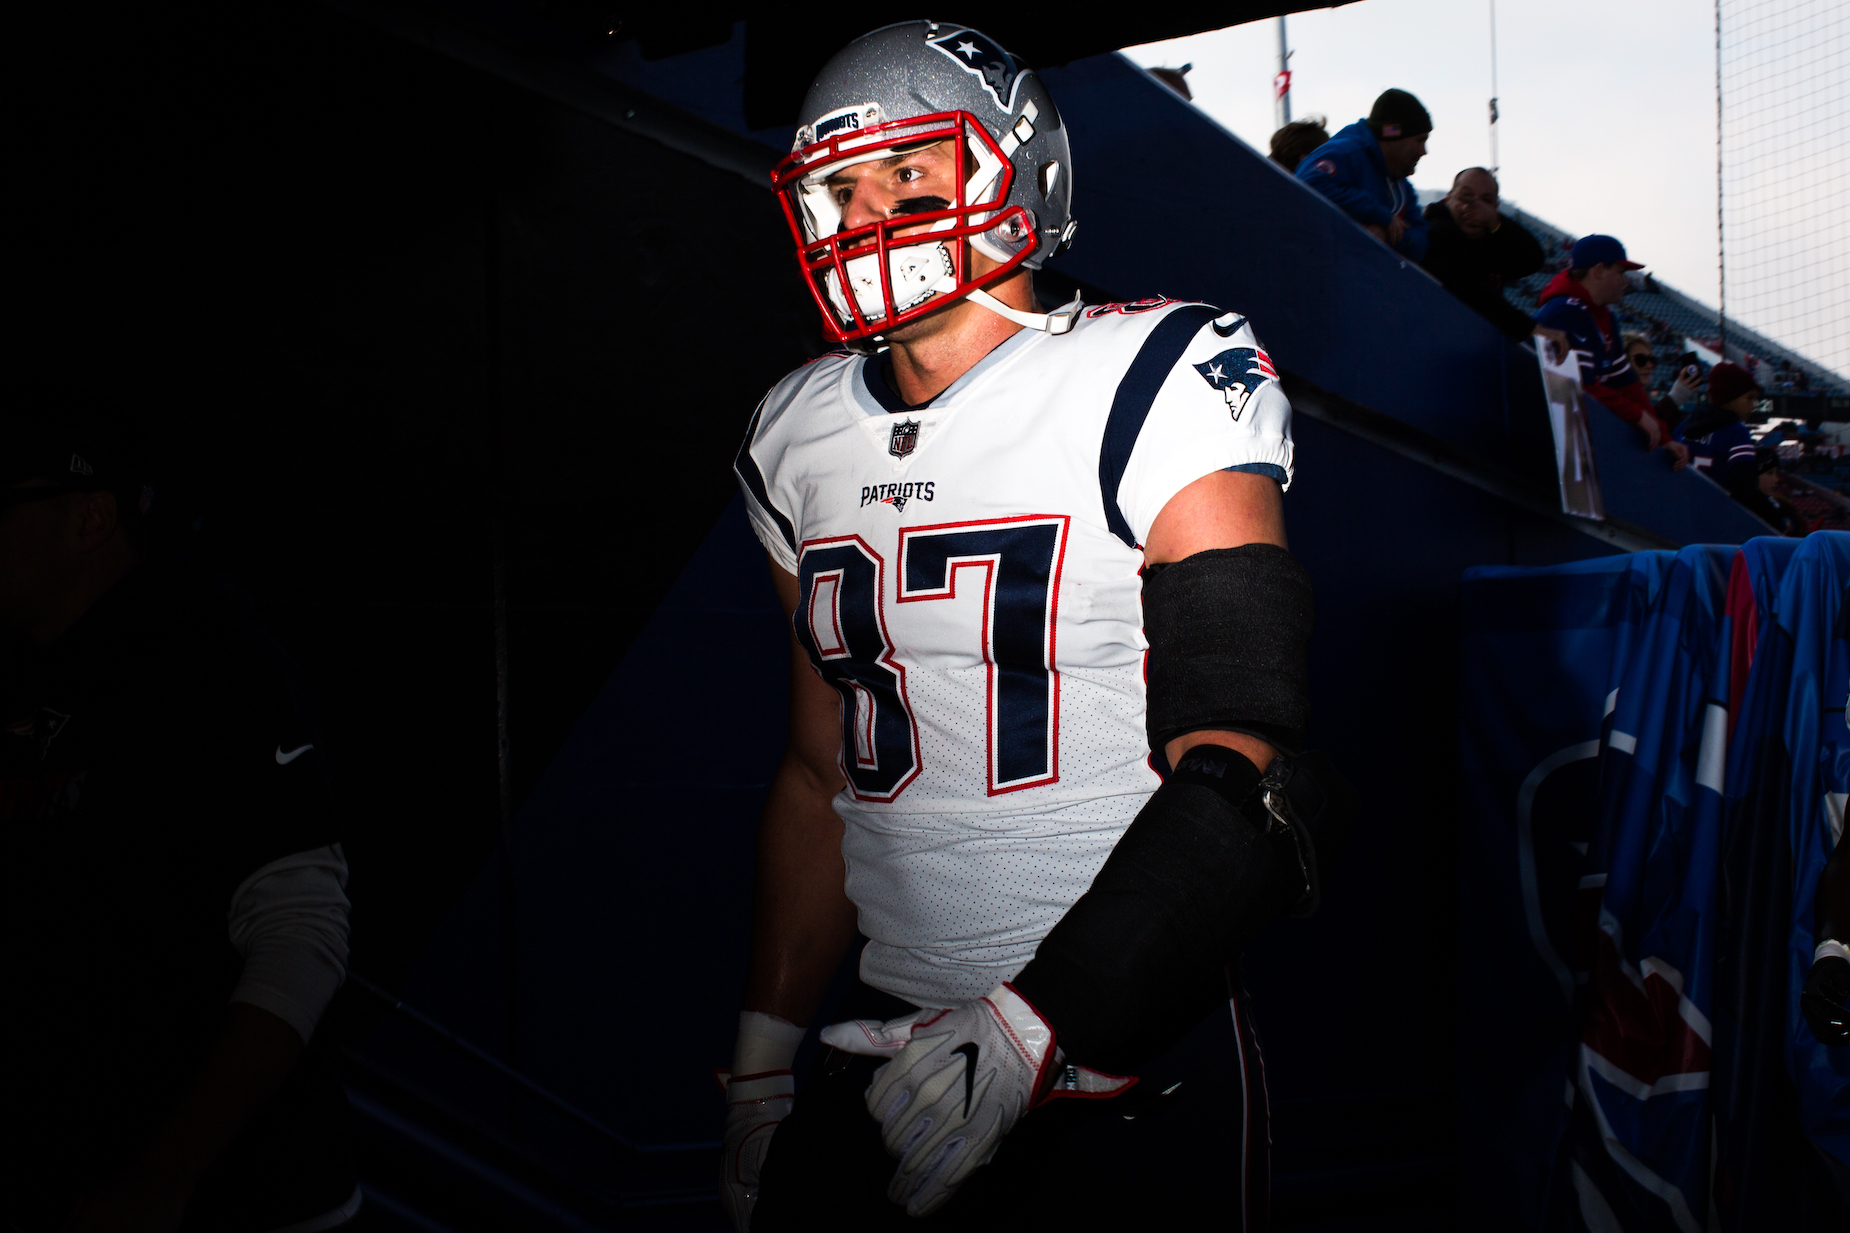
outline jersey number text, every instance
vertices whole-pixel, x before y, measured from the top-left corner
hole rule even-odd
[[[898,603],[957,600],[959,578],[980,586],[975,648],[986,670],[987,793],[994,796],[1058,781],[1059,673],[1054,669],[1059,583],[1069,521],[1065,515],[1031,516],[900,529]],[[858,536],[805,543],[799,564],[800,602],[794,631],[820,675],[842,695],[843,768],[856,797],[891,802],[919,773],[917,727],[905,689],[905,667],[894,655],[884,609],[884,560]]]

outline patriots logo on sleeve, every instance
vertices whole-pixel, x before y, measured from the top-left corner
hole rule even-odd
[[[1011,56],[979,33],[965,28],[959,28],[928,38],[929,44],[978,78],[1001,110],[1012,113],[1015,88],[1022,71]]]
[[[1265,381],[1277,381],[1277,374],[1264,349],[1237,346],[1193,366],[1208,384],[1224,396],[1235,422],[1239,420],[1248,401]]]

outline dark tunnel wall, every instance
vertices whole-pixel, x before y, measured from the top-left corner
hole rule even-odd
[[[29,414],[34,396],[67,387],[105,395],[141,412],[160,461],[162,540],[219,570],[304,664],[319,699],[350,825],[357,971],[395,985],[499,835],[495,589],[497,517],[504,529],[512,799],[527,793],[733,493],[728,464],[755,400],[813,347],[813,311],[791,270],[784,227],[768,194],[707,165],[587,119],[306,3],[166,9],[112,4],[38,13],[15,129],[27,143],[15,186],[26,243],[13,249],[11,406]]]

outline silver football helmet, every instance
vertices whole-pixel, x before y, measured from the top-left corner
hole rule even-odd
[[[987,36],[958,24],[915,21],[885,27],[856,39],[828,62],[806,96],[792,152],[773,172],[773,181],[797,244],[799,261],[832,340],[850,342],[871,338],[966,296],[1021,324],[1060,333],[1071,326],[1071,316],[1020,313],[981,290],[1019,268],[1036,269],[1070,243],[1077,223],[1070,216],[1072,173],[1067,137],[1057,109],[1040,79]],[[849,229],[827,179],[846,168],[946,142],[964,171],[956,199]],[[972,249],[998,265],[974,275]]]

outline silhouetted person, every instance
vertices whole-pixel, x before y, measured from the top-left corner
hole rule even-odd
[[[285,656],[247,622],[223,610],[190,575],[147,552],[141,520],[151,496],[126,436],[105,412],[35,408],[0,432],[0,632],[5,639],[0,815],[6,833],[7,999],[5,1220],[9,1233],[188,1230],[259,1233],[302,1225],[329,1229],[350,1219],[360,1199],[344,1139],[344,1096],[304,1045],[345,973],[348,934],[345,863],[319,740]]]
[[[1762,486],[1762,471],[1756,445],[1746,422],[1755,411],[1763,394],[1750,374],[1738,365],[1725,361],[1714,366],[1708,376],[1708,404],[1695,407],[1677,431],[1677,437],[1688,446],[1690,465],[1724,487],[1737,501],[1775,528],[1781,527],[1783,514]]]
[[[1542,268],[1542,246],[1519,222],[1501,215],[1498,182],[1485,168],[1469,168],[1458,173],[1447,197],[1428,206],[1423,214],[1428,225],[1428,246],[1421,264],[1452,294],[1516,342],[1529,337],[1535,328],[1532,318],[1505,299],[1502,288]]]
[[[1295,174],[1300,163],[1312,152],[1330,140],[1323,117],[1308,117],[1284,125],[1271,135],[1269,157],[1287,171]]]

